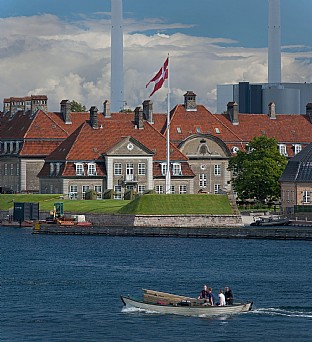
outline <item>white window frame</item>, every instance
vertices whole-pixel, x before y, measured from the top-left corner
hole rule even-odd
[[[96,163],[88,163],[87,172],[88,176],[95,176],[97,175],[96,168]]]
[[[167,163],[162,163],[160,164],[161,166],[161,172],[163,176],[165,176],[167,171]]]
[[[202,188],[206,188],[207,186],[207,174],[205,173],[201,173],[203,174],[199,174],[199,187]]]
[[[133,181],[134,179],[134,164],[133,162],[130,162],[126,163],[126,180],[129,181]]]
[[[214,167],[214,175],[217,176],[221,176],[221,164],[215,164]]]
[[[94,191],[96,191],[97,195],[96,199],[97,198],[98,199],[102,199],[102,185],[94,185]]]
[[[90,186],[88,185],[82,185],[82,199],[85,199],[85,196],[86,192],[90,190]]]
[[[163,194],[164,192],[164,186],[162,185],[156,185],[155,188],[155,192],[158,194]]]
[[[175,194],[175,186],[173,185],[171,185],[170,189],[170,193],[173,194]]]
[[[179,186],[179,194],[186,194],[187,192],[187,185],[186,184],[182,184],[180,185]]]
[[[84,171],[84,167],[83,163],[75,163],[76,171],[76,176],[83,176],[85,175]]]
[[[122,198],[122,189],[121,185],[114,185],[114,199],[121,200]]]
[[[218,194],[219,192],[220,189],[221,191],[221,184],[214,184],[214,194]]]
[[[70,185],[69,198],[72,199],[77,199],[78,197],[78,185]]]
[[[294,153],[295,155],[299,153],[302,149],[302,145],[300,144],[294,144]]]
[[[122,163],[118,162],[115,162],[114,165],[114,174],[115,176],[119,176],[122,175]]]
[[[310,204],[311,202],[311,192],[307,190],[304,190],[303,193],[303,204]]]
[[[7,176],[8,174],[8,166],[5,162],[4,167],[4,175]]]
[[[141,163],[143,162],[139,163],[138,164],[138,175],[141,176],[145,176],[146,174],[146,163]]]
[[[181,163],[172,163],[172,168],[173,176],[181,176],[182,174],[182,172]]]
[[[177,133],[179,134],[183,134],[182,133],[181,127],[177,127],[176,130],[177,128]]]
[[[14,174],[14,164],[11,163],[10,168],[10,175],[13,176]]]
[[[138,192],[139,194],[143,194],[146,190],[146,186],[144,185],[138,185]]]
[[[281,155],[288,156],[287,152],[287,148],[285,144],[278,144],[279,150],[279,152]]]

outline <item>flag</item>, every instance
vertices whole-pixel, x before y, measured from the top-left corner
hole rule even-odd
[[[168,79],[168,74],[169,70],[168,69],[169,61],[169,57],[167,57],[166,62],[165,60],[164,64],[155,76],[147,83],[146,87],[146,89],[151,82],[155,82],[154,88],[151,94],[150,93],[150,97],[158,90],[161,88],[166,79]]]

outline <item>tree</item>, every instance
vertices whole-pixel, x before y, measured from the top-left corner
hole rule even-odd
[[[279,179],[285,169],[287,162],[286,157],[280,154],[277,147],[277,140],[273,138],[267,138],[265,135],[260,137],[255,137],[248,145],[248,152],[240,151],[239,150],[236,156],[230,158],[228,170],[232,171],[232,180],[233,188],[241,200],[254,199],[263,203],[280,198],[280,186]]]
[[[86,111],[86,107],[80,103],[74,100],[72,101],[71,102],[71,112],[84,112]]]

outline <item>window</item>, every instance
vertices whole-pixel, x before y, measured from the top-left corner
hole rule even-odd
[[[178,134],[182,134],[182,131],[180,127],[177,127],[177,132]]]
[[[302,150],[302,145],[300,144],[294,144],[294,153],[297,154]]]
[[[84,170],[83,163],[76,163],[76,176],[83,176],[84,174]]]
[[[8,166],[6,163],[4,166],[4,174],[5,176],[8,175]]]
[[[161,163],[161,172],[163,176],[166,175],[167,169],[167,164],[165,163]]]
[[[10,167],[10,175],[13,176],[14,172],[14,164],[11,164]]]
[[[139,194],[143,194],[145,192],[146,186],[144,185],[138,185],[138,192]]]
[[[172,167],[172,171],[174,176],[182,175],[181,164],[179,163],[173,163]]]
[[[163,194],[164,192],[163,185],[157,185],[155,188],[155,192],[158,194]]]
[[[96,164],[94,163],[88,163],[88,167],[87,172],[88,176],[96,176]]]
[[[214,175],[219,176],[221,175],[221,165],[220,164],[216,164],[215,166],[214,164]]]
[[[138,166],[138,175],[145,175],[146,173],[146,167],[145,163],[139,163]]]
[[[179,194],[186,194],[187,192],[187,186],[185,185],[180,185],[179,188]]]
[[[126,166],[126,180],[129,181],[133,181],[134,179],[134,164],[132,163],[127,163]]]
[[[121,190],[121,185],[115,185],[114,188],[114,199],[120,199],[121,201],[122,197]]]
[[[285,144],[280,144],[278,145],[279,147],[279,151],[281,155],[288,156],[286,146]]]
[[[58,175],[60,171],[61,163],[56,163],[56,175]]]
[[[102,186],[100,185],[95,185],[94,188],[95,192],[96,190],[97,195],[97,199],[102,199]]]
[[[220,134],[220,129],[219,128],[215,128],[215,130],[216,134]]]
[[[175,194],[175,186],[173,185],[171,185],[170,192],[171,194]]]
[[[53,175],[54,169],[54,163],[50,163],[50,176]]]
[[[311,192],[306,190],[304,191],[303,192],[303,203],[305,204],[309,204],[311,201]]]
[[[122,164],[120,163],[114,163],[114,175],[122,175]]]
[[[214,187],[214,193],[217,194],[218,194],[221,189],[221,185],[219,184],[215,184]]]
[[[201,133],[201,131],[200,127],[196,127],[196,131],[197,133]]]
[[[202,188],[206,188],[207,186],[207,174],[199,174],[199,187]]]
[[[50,194],[53,194],[53,184],[50,184]]]
[[[69,195],[69,199],[77,199],[78,195],[78,186],[76,185],[71,185],[70,188]]]
[[[86,192],[90,191],[89,190],[89,185],[83,185],[82,188],[82,199],[85,199],[85,196]]]

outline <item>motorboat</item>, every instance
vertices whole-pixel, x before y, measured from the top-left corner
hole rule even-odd
[[[272,215],[268,216],[256,216],[255,215],[254,220],[250,225],[253,226],[283,226],[288,225],[290,224],[290,220],[286,217],[277,215]]]
[[[144,293],[143,300],[139,300],[126,296],[121,296],[121,299],[124,305],[150,312],[154,312],[164,314],[170,314],[188,316],[219,316],[230,315],[250,311],[253,304],[252,302],[240,303],[235,303],[232,305],[220,306],[216,305],[212,306],[202,300],[199,300],[195,298],[171,294],[169,293],[143,289]]]

